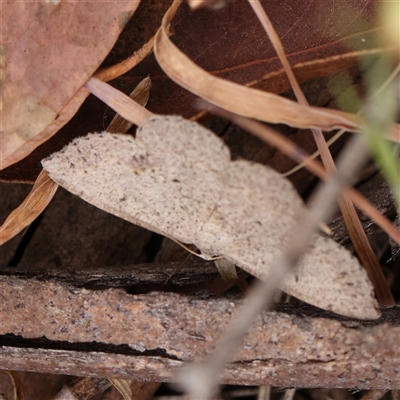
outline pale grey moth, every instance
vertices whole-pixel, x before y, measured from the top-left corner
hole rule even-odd
[[[136,139],[129,135],[108,133],[92,134],[75,140],[60,152],[54,154],[42,162],[44,168],[57,183],[95,206],[140,226],[174,238],[183,243],[191,243],[198,247],[204,257],[222,256],[260,279],[268,279],[271,265],[289,245],[290,233],[304,212],[305,206],[290,182],[268,167],[246,161],[231,161],[229,150],[215,134],[197,124],[174,116],[153,116],[137,129]],[[379,318],[379,313],[371,284],[365,271],[350,253],[330,239],[315,235],[312,245],[306,250],[297,270],[286,277],[281,287],[285,292],[313,305],[347,316],[365,319]]]

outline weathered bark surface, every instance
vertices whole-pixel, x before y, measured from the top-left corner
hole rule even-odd
[[[53,280],[47,281],[1,276],[0,289],[3,299],[0,305],[1,324],[0,329],[0,368],[85,376],[117,377],[136,380],[171,381],[177,369],[185,363],[203,358],[217,345],[220,336],[242,303],[238,300],[216,299],[203,300],[173,293],[152,292],[148,294],[130,295],[124,289],[90,290],[76,287]],[[226,383],[255,385],[268,384],[275,386],[372,388],[377,389],[400,388],[400,311],[398,307],[384,312],[383,320],[364,323],[343,318],[328,319],[329,314],[310,307],[300,307],[297,311],[294,305],[287,305],[285,312],[265,312],[258,318],[221,378]]]
[[[0,269],[0,276],[13,276],[22,279],[52,280],[72,286],[94,289],[117,288],[128,288],[129,292],[141,293],[145,293],[151,290],[172,291],[179,291],[179,287],[186,287],[190,286],[189,290],[193,291],[195,285],[202,283],[201,289],[206,289],[209,282],[214,279],[218,281],[221,280],[217,270],[212,261],[206,261],[199,259],[195,259],[187,262],[170,262],[166,263],[158,262],[119,266],[113,267],[90,267],[86,269],[78,270],[74,271],[67,268],[52,266],[37,265],[28,269],[21,267],[4,267]]]

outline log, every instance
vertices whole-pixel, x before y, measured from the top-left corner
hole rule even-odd
[[[2,298],[0,305],[0,369],[54,373],[81,376],[113,377],[143,381],[174,381],[176,372],[188,362],[203,359],[218,345],[218,340],[243,302],[237,299],[216,298],[200,299],[193,296],[164,292],[152,292],[144,294],[130,294],[121,288],[109,288],[101,290],[82,288],[55,279],[43,280],[2,275],[0,279],[0,291]],[[259,316],[242,345],[232,357],[232,361],[221,376],[221,382],[229,384],[266,385],[285,387],[340,387],[358,389],[400,389],[400,308],[385,310],[379,321],[358,321],[340,317],[307,305],[287,304],[278,306],[275,311],[264,312]]]

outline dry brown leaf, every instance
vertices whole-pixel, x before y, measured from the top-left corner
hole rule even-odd
[[[48,139],[44,134],[39,140],[36,136],[52,123],[62,109],[99,66],[112,47],[122,29],[139,4],[139,0],[132,0],[124,2],[96,2],[77,1],[72,3],[68,1],[50,2],[35,1],[27,2],[2,2],[2,15],[0,52],[1,56],[1,114],[2,126],[0,140],[1,161],[0,170],[16,162],[35,149],[42,141]]]
[[[199,67],[180,51],[169,39],[167,29],[174,15],[173,11],[169,10],[164,17],[162,25],[156,36],[154,51],[159,64],[170,78],[183,87],[213,104],[217,105],[237,114],[273,123],[283,123],[293,126],[303,128],[315,127],[327,130],[338,128],[353,130],[357,129],[357,117],[339,111],[301,105],[276,95],[245,87],[241,85],[215,77]]]
[[[90,93],[85,87],[81,87],[62,109],[55,120],[36,136],[31,141],[33,147],[38,146],[53,136],[65,125],[72,119]],[[133,67],[147,56],[152,49],[154,39],[152,38],[130,57],[117,64],[105,69],[100,70],[93,75],[101,80],[106,81],[113,79]],[[15,151],[10,162],[15,162],[11,160],[19,160],[25,156],[26,149],[23,147]],[[27,167],[29,171],[33,171],[32,165],[28,165]],[[144,106],[145,105],[139,98],[138,103]]]
[[[362,59],[385,50],[376,45],[376,38],[382,35],[382,28],[377,26],[376,17],[377,0],[348,0],[345,4],[352,9],[341,19],[342,2],[333,8],[323,2],[316,3],[312,0],[301,2],[282,3],[261,0],[267,8],[271,18],[284,42],[285,50],[290,60],[291,65],[296,66],[296,76],[301,83],[319,76],[326,76],[349,68],[358,64],[357,55]],[[172,42],[201,68],[218,77],[242,84],[257,81],[267,74],[267,79],[261,83],[262,90],[277,93],[290,88],[278,61],[274,52],[246,1],[234,1],[221,10],[215,11],[202,10],[194,12],[189,12],[189,7],[182,5],[171,23]],[[151,56],[141,65],[129,74],[129,78],[136,81],[149,73],[154,79],[154,95],[149,103],[149,108],[155,113],[165,115],[177,114],[192,119],[197,112],[194,106],[195,95],[182,89],[161,72],[156,60]],[[341,24],[332,24],[336,20],[340,20]],[[356,68],[352,68],[351,75],[356,72]],[[318,96],[319,90],[314,94]]]
[[[48,175],[46,171],[43,171],[38,177],[30,193],[20,206],[11,213],[0,228],[0,246],[15,236],[36,219],[39,214],[45,209],[53,197],[56,191],[58,186]]]

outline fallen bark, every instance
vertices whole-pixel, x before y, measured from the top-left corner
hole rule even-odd
[[[2,298],[0,305],[0,369],[43,372],[82,376],[114,377],[142,381],[173,381],[175,374],[185,363],[205,357],[218,344],[218,338],[241,305],[241,301],[232,299],[201,299],[172,293],[153,292],[146,294],[132,295],[121,289],[90,290],[55,280],[24,279],[11,276],[0,276],[0,291]],[[379,321],[362,322],[339,317],[312,307],[287,304],[271,312],[265,312],[257,319],[250,332],[221,377],[222,382],[231,384],[264,385],[291,387],[340,387],[364,389],[400,389],[400,309],[383,310],[383,316]]]

